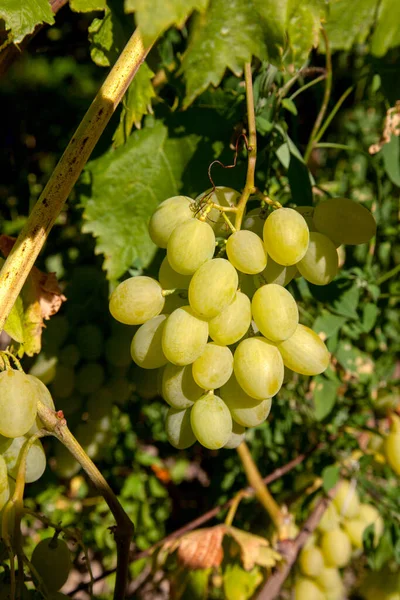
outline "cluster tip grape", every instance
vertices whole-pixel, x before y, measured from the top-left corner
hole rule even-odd
[[[295,299],[285,287],[293,278],[302,276],[313,285],[326,285],[334,279],[339,269],[338,248],[341,244],[367,243],[376,232],[375,218],[366,208],[347,198],[330,198],[313,207],[278,208],[265,215],[265,210],[253,209],[244,216],[242,230],[227,226],[226,215],[235,207],[240,194],[231,188],[220,187],[204,193],[195,200],[185,196],[177,196],[167,199],[158,206],[149,223],[149,234],[155,244],[166,251],[159,272],[159,281],[147,276],[130,277],[119,284],[111,295],[110,312],[117,321],[138,327],[131,344],[132,359],[142,369],[151,370],[159,393],[170,406],[165,420],[169,442],[178,449],[188,448],[197,440],[208,449],[234,448],[244,439],[246,428],[259,425],[268,417],[272,400],[283,384],[285,369],[309,376],[320,374],[328,367],[330,355],[323,341],[314,331],[299,322],[299,312]]]

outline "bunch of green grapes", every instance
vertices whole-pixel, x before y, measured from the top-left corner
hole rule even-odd
[[[167,252],[160,266],[158,281],[146,276],[131,277],[118,285],[110,298],[110,311],[116,320],[129,325],[140,325],[132,340],[131,356],[140,368],[152,372],[148,377],[170,407],[166,420],[166,429],[169,440],[174,447],[181,449],[191,446],[196,440],[209,449],[234,448],[243,440],[246,428],[258,425],[268,417],[272,399],[282,387],[285,368],[307,376],[319,375],[328,367],[330,356],[327,347],[314,331],[300,323],[297,303],[285,286],[298,273],[316,285],[327,285],[336,275],[338,268],[337,244],[346,243],[364,243],[375,234],[375,222],[371,213],[351,200],[336,198],[321,203],[315,208],[281,208],[274,210],[263,221],[260,211],[251,211],[244,218],[244,229],[231,231],[218,207],[234,207],[240,194],[228,188],[219,188],[197,202],[186,196],[172,197],[161,203],[150,220],[149,233],[153,241]]]
[[[131,396],[133,389],[130,379],[129,371],[132,363],[130,355],[130,332],[115,322],[107,336],[103,334],[103,329],[94,323],[87,323],[73,328],[64,316],[56,316],[52,320],[44,338],[47,355],[40,355],[30,371],[50,386],[55,402],[67,418],[69,427],[89,457],[93,459],[99,458],[111,428],[111,415],[114,404],[124,405]],[[70,478],[80,470],[80,465],[62,443],[55,446],[55,470],[62,478]]]
[[[363,543],[363,534],[366,528],[373,524],[374,530],[374,540],[376,545],[383,532],[384,525],[378,511],[373,505],[366,503],[361,503],[356,488],[348,480],[342,480],[339,484],[338,489],[333,501],[328,507],[321,520],[314,535],[310,539],[299,555],[298,564],[299,572],[296,577],[295,590],[295,600],[344,600],[345,592],[340,573],[340,569],[346,567],[349,563],[353,554],[362,551]]]
[[[51,395],[46,386],[37,378],[17,370],[9,369],[0,373],[0,513],[13,492],[21,458],[21,454],[29,438],[38,431],[43,425],[37,415],[37,404],[39,400],[49,408],[54,410],[54,403]],[[41,443],[38,438],[31,446],[26,457],[25,476],[25,483],[31,483],[36,481],[43,475],[46,465],[46,457]]]

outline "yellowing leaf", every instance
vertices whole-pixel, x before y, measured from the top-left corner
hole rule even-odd
[[[251,534],[242,530],[232,527],[230,527],[227,532],[231,535],[238,544],[240,548],[242,563],[246,570],[251,570],[255,565],[259,565],[267,567],[274,567],[281,559],[280,554],[270,547],[269,541],[267,539],[260,536]]]
[[[102,11],[106,10],[107,6],[106,0],[69,0],[69,4],[72,11],[79,12],[83,12]]]

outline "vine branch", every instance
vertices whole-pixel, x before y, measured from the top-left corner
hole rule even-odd
[[[103,131],[130,83],[144,60],[150,48],[145,48],[138,29],[136,29],[100,89],[67,147],[31,213],[0,273],[0,332],[3,328],[6,320],[31,269],[48,236],[53,225]]]

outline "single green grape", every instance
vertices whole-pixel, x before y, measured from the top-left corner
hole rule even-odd
[[[358,494],[355,486],[347,480],[341,480],[338,486],[333,502],[337,510],[340,515],[349,519],[357,517],[360,509],[360,503]]]
[[[166,431],[168,439],[171,445],[180,450],[185,449],[193,445],[196,440],[195,436],[192,430],[190,412],[189,408],[180,410],[170,407],[167,413],[166,422]]]
[[[206,262],[196,270],[190,282],[189,289],[189,303],[195,313],[204,319],[211,319],[215,317],[231,304],[235,297],[238,285],[238,276],[236,270],[228,260],[220,258],[216,258]]]
[[[266,268],[262,272],[254,276],[254,278],[257,288],[266,283],[271,284],[277,284],[286,287],[298,272],[297,265],[284,266],[277,263],[269,256],[268,256]]]
[[[294,591],[294,600],[325,600],[323,592],[319,586],[312,579],[305,577],[298,577],[295,584]]]
[[[304,575],[315,578],[319,575],[324,567],[324,559],[321,550],[315,546],[310,546],[302,550],[299,557],[299,565],[301,570]]]
[[[346,566],[349,562],[351,557],[351,544],[349,538],[343,530],[338,528],[324,533],[321,539],[321,549],[326,565],[339,568]]]
[[[36,440],[30,448],[26,458],[25,479],[26,483],[31,483],[37,481],[44,473],[46,466],[46,457],[40,440]],[[16,479],[20,462],[21,453],[25,445],[28,440],[28,436],[21,436],[13,439],[12,443],[3,454],[9,475]]]
[[[197,400],[191,409],[191,414],[190,419],[193,432],[197,440],[206,448],[215,450],[223,447],[228,441],[232,432],[232,418],[228,408],[221,398],[212,393],[208,393]]]
[[[32,554],[31,562],[42,579],[49,592],[54,592],[60,589],[66,583],[71,567],[71,562],[70,553],[67,545],[63,540],[51,538],[46,538],[38,543]]]
[[[318,335],[311,329],[301,324],[299,324],[291,337],[277,345],[286,367],[297,373],[305,375],[316,375],[325,371],[329,364],[330,355],[324,343]]]
[[[306,253],[309,242],[309,230],[306,222],[302,215],[290,208],[279,208],[271,213],[266,220],[264,225],[263,234],[265,247],[268,255],[272,257],[274,261],[284,266],[294,265],[300,261]]]
[[[310,237],[309,245],[305,255],[296,265],[299,271],[304,278],[315,285],[327,285],[334,279],[338,271],[338,254],[334,244],[327,236],[317,232],[311,232]]]
[[[110,299],[109,308],[112,315],[119,322],[129,325],[139,325],[144,323],[151,318],[160,314],[163,309],[165,301],[161,285],[155,280],[146,276],[139,276],[127,279],[119,284],[113,292]]]
[[[267,264],[267,257],[264,245],[262,239],[254,232],[243,229],[235,232],[228,239],[226,245],[226,251],[229,260],[237,270],[246,274],[254,274],[259,273],[264,270]]]
[[[228,347],[219,345],[212,342],[207,344],[202,355],[193,362],[192,367],[192,372],[194,380],[202,389],[209,390],[218,389],[226,383],[232,374],[233,370],[233,356],[231,351]]]
[[[241,292],[237,292],[232,302],[221,312],[215,317],[209,321],[209,332],[210,336],[217,344],[224,345],[231,345],[237,342],[245,335],[249,328],[251,323],[251,304],[248,296]]]
[[[258,328],[267,339],[276,342],[280,342],[291,337],[297,328],[299,316],[298,310],[296,302],[290,292],[283,287],[277,284],[268,284],[259,288],[255,293],[252,300],[252,312],[254,320]]]
[[[181,223],[195,216],[193,210],[194,204],[191,198],[184,196],[174,196],[164,201],[157,207],[150,220],[148,229],[150,237],[155,244],[161,248],[166,248],[169,239],[174,229]]]
[[[191,219],[177,226],[172,233],[169,239],[167,247],[167,256],[169,263],[173,270],[183,275],[191,275],[204,263],[213,257],[215,249],[215,235],[213,230],[208,223],[195,219]]]
[[[148,321],[139,328],[132,339],[131,350],[131,355],[133,360],[139,367],[147,369],[153,369],[158,368],[164,365],[168,362],[164,354],[162,347],[162,337],[165,324],[167,319],[167,315],[158,315]]]
[[[180,366],[168,363],[163,370],[162,381],[162,395],[166,402],[172,407],[179,410],[192,406],[194,402],[200,398],[203,393],[203,389],[197,384],[193,377],[192,370],[192,365]]]
[[[243,220],[242,229],[251,231],[256,234],[261,238],[263,237],[263,229],[265,221],[265,218],[262,218],[263,214],[260,208],[256,208],[251,210],[247,212]]]
[[[167,359],[175,365],[183,366],[191,363],[202,354],[207,343],[208,335],[208,323],[195,315],[191,307],[186,306],[176,309],[167,319],[163,330],[162,339],[162,349]]]
[[[37,387],[34,381],[31,377],[20,371],[14,370],[6,370],[0,373],[0,434],[6,437],[13,438],[23,435],[29,431],[36,419],[38,394]]]
[[[169,264],[167,256],[165,256],[161,264],[159,271],[158,277],[161,287],[166,290],[175,289],[188,289],[191,279],[191,275],[183,275],[173,270],[170,264]]]
[[[254,427],[259,425],[267,419],[270,411],[272,402],[271,398],[267,398],[259,400],[249,396],[241,387],[233,374],[228,382],[220,389],[221,396],[231,412],[232,418],[236,423],[244,427]]]
[[[247,394],[257,399],[261,400],[276,395],[283,383],[284,367],[282,358],[276,346],[261,336],[246,339],[240,342],[234,354],[234,373],[239,384]]]

